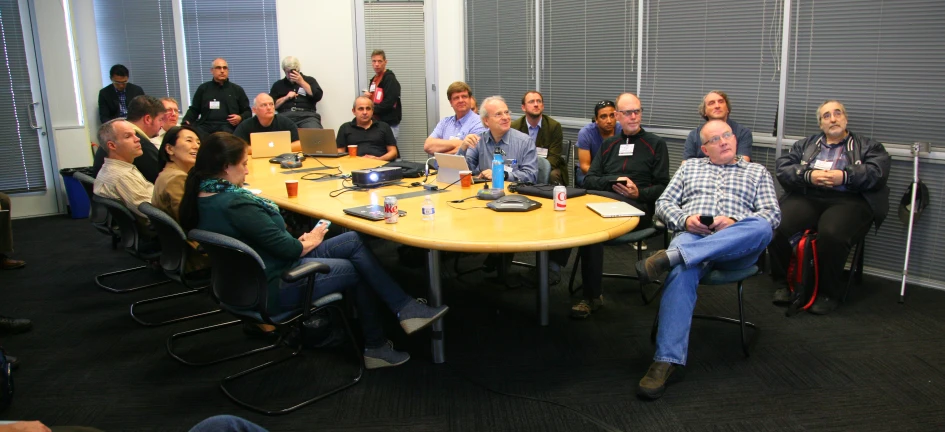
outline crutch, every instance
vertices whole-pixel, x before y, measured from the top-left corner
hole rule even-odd
[[[918,173],[919,167],[919,156],[921,152],[928,153],[930,150],[930,143],[917,142],[913,144],[911,151],[913,157],[914,167],[913,180],[911,188],[911,199],[909,209],[909,219],[905,257],[902,273],[901,288],[899,300],[900,304],[904,303],[904,299],[905,293],[910,255],[911,242],[915,215],[915,207],[919,184],[919,177]]]

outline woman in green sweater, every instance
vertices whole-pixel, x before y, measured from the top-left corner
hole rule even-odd
[[[305,280],[288,284],[279,277],[286,270],[308,260],[316,260],[331,267],[330,273],[317,275],[313,299],[337,292],[353,292],[365,338],[364,361],[367,369],[399,365],[409,360],[409,354],[396,351],[384,334],[377,311],[379,297],[398,318],[403,329],[410,334],[433,323],[447,312],[448,306],[431,307],[407,295],[387,273],[356,232],[348,232],[328,239],[324,239],[327,229],[320,224],[297,239],[290,235],[277,205],[271,201],[257,196],[241,187],[248,172],[247,143],[231,134],[222,132],[211,135],[200,147],[195,164],[188,176],[180,209],[181,226],[186,230],[197,228],[236,238],[253,248],[263,261],[269,286],[268,311],[273,314],[299,307],[303,299]]]

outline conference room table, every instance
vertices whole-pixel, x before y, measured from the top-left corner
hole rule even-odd
[[[535,252],[539,276],[538,311],[540,326],[548,325],[549,288],[547,279],[548,251],[598,243],[618,237],[633,230],[639,221],[637,217],[603,218],[586,207],[587,203],[613,201],[608,198],[590,195],[567,199],[566,211],[555,211],[551,199],[530,197],[543,204],[541,208],[527,212],[496,212],[485,207],[487,202],[474,197],[481,185],[463,188],[458,183],[438,192],[431,192],[410,184],[423,182],[424,178],[404,179],[401,183],[363,190],[341,191],[352,181],[326,175],[379,167],[386,162],[369,158],[344,156],[339,158],[307,158],[302,168],[284,169],[265,158],[251,159],[245,187],[278,204],[281,208],[310,217],[330,220],[334,224],[372,236],[427,250],[427,268],[429,280],[429,303],[434,306],[442,305],[440,266],[440,251],[487,253]],[[345,214],[344,209],[370,204],[383,206],[385,196],[411,194],[419,196],[398,198],[398,208],[407,212],[396,224],[390,224]],[[445,362],[443,323],[439,320],[432,325],[432,346],[434,363]],[[421,207],[428,193],[435,207],[435,218],[431,221],[422,220]],[[297,197],[288,198],[285,180],[299,180]],[[426,182],[444,188],[446,184],[436,182],[432,174]],[[473,197],[461,203],[448,203],[468,197]]]

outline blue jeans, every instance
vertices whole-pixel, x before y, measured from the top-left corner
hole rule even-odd
[[[380,319],[377,315],[379,297],[393,313],[399,312],[408,302],[413,301],[385,271],[376,257],[363,243],[359,234],[355,232],[348,232],[325,240],[306,256],[300,262],[318,261],[327,265],[332,269],[328,274],[317,274],[312,301],[329,294],[349,290],[353,295],[358,312],[367,347],[377,347],[386,343]],[[280,282],[280,305],[284,311],[296,308],[304,301],[305,279],[294,283]]]
[[[690,331],[693,313],[697,298],[697,289],[701,278],[714,269],[725,270],[734,270],[743,269],[753,265],[772,239],[773,231],[771,225],[763,218],[751,217],[739,221],[729,227],[708,236],[704,236],[687,232],[680,233],[671,241],[670,248],[677,248],[685,262],[673,267],[666,278],[659,313],[659,323],[654,361],[659,361],[685,365],[687,358]]]
[[[228,415],[219,415],[205,419],[193,427],[189,432],[267,432],[267,430],[249,421],[239,417]]]

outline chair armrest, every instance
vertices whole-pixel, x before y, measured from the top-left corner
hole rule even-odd
[[[661,219],[654,217],[652,220],[652,226],[657,230],[662,232],[667,230],[667,228],[665,224]]]
[[[305,278],[314,273],[319,273],[326,274],[330,272],[330,267],[323,263],[315,261],[310,261],[285,271],[281,276],[282,279],[287,282],[295,282],[301,279]]]

